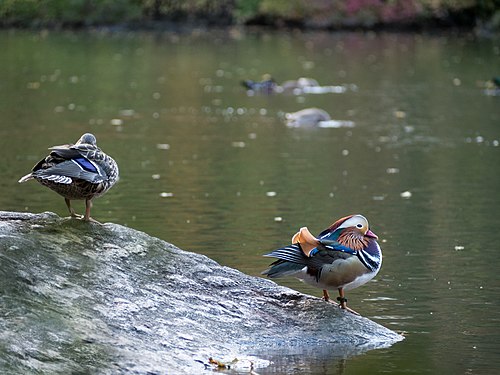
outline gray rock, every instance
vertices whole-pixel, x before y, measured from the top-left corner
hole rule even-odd
[[[75,374],[189,374],[204,373],[209,357],[225,361],[239,358],[232,368],[260,368],[259,372],[291,373],[295,366],[308,367],[308,358],[316,360],[357,354],[370,349],[386,347],[402,339],[400,335],[365,318],[341,311],[319,299],[304,295],[265,279],[248,276],[236,270],[221,266],[205,256],[183,251],[170,244],[141,232],[115,224],[102,225],[58,217],[51,213],[39,214],[0,212],[0,373]]]

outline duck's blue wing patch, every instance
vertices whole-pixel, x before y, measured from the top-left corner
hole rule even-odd
[[[94,164],[93,164],[87,159],[83,157],[81,157],[77,158],[71,159],[75,162],[83,169],[89,172],[96,173],[98,174],[99,172],[95,166]]]

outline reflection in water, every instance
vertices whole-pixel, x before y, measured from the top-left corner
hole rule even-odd
[[[475,83],[497,74],[499,49],[494,40],[473,40],[467,37],[360,33],[247,33],[233,30],[207,34],[91,33],[38,33],[2,31],[0,39],[3,48],[0,76],[0,145],[4,151],[1,205],[4,210],[52,211],[66,215],[57,195],[33,185],[17,185],[19,175],[46,154],[46,144],[63,143],[87,131],[96,134],[103,149],[118,160],[122,180],[94,206],[93,213],[98,219],[132,226],[173,243],[185,249],[207,254],[221,263],[258,276],[268,263],[261,255],[280,245],[304,223],[315,233],[334,215],[359,212],[373,219],[373,229],[380,237],[385,259],[377,279],[352,293],[351,300],[362,314],[407,335],[405,342],[340,362],[314,352],[300,359],[283,373],[298,373],[304,368],[316,373],[366,373],[370,372],[489,373],[500,366],[497,350],[500,339],[496,251],[500,184],[499,173],[498,98],[484,95]],[[358,88],[341,94],[248,96],[238,82],[270,72],[278,82],[305,76],[331,86],[354,85]],[[356,126],[337,128],[287,128],[281,119],[285,113],[311,107],[323,108],[333,118],[353,122]],[[282,283],[315,296],[318,291],[290,279]]]

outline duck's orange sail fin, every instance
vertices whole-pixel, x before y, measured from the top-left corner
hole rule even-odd
[[[306,256],[310,256],[310,252],[319,245],[318,239],[311,234],[307,227],[302,227],[292,238],[292,244],[299,243],[303,251]]]

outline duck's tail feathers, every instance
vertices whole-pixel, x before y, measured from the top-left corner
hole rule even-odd
[[[304,262],[307,258],[302,249],[300,244],[296,243],[295,244],[289,245],[275,250],[263,256],[267,257],[271,257],[276,258],[280,260],[287,261],[304,265],[306,264]]]
[[[243,80],[242,82],[241,80],[241,85],[245,87],[245,88],[250,90],[253,89],[255,82],[251,80]]]
[[[20,179],[19,179],[18,183],[22,183],[32,179],[35,178],[32,175],[32,173],[30,173],[24,176]]]
[[[277,258],[268,269],[262,272],[263,275],[266,275],[271,278],[293,275],[302,270],[306,265],[307,258],[303,252],[299,244],[294,244],[275,250],[263,256]]]

